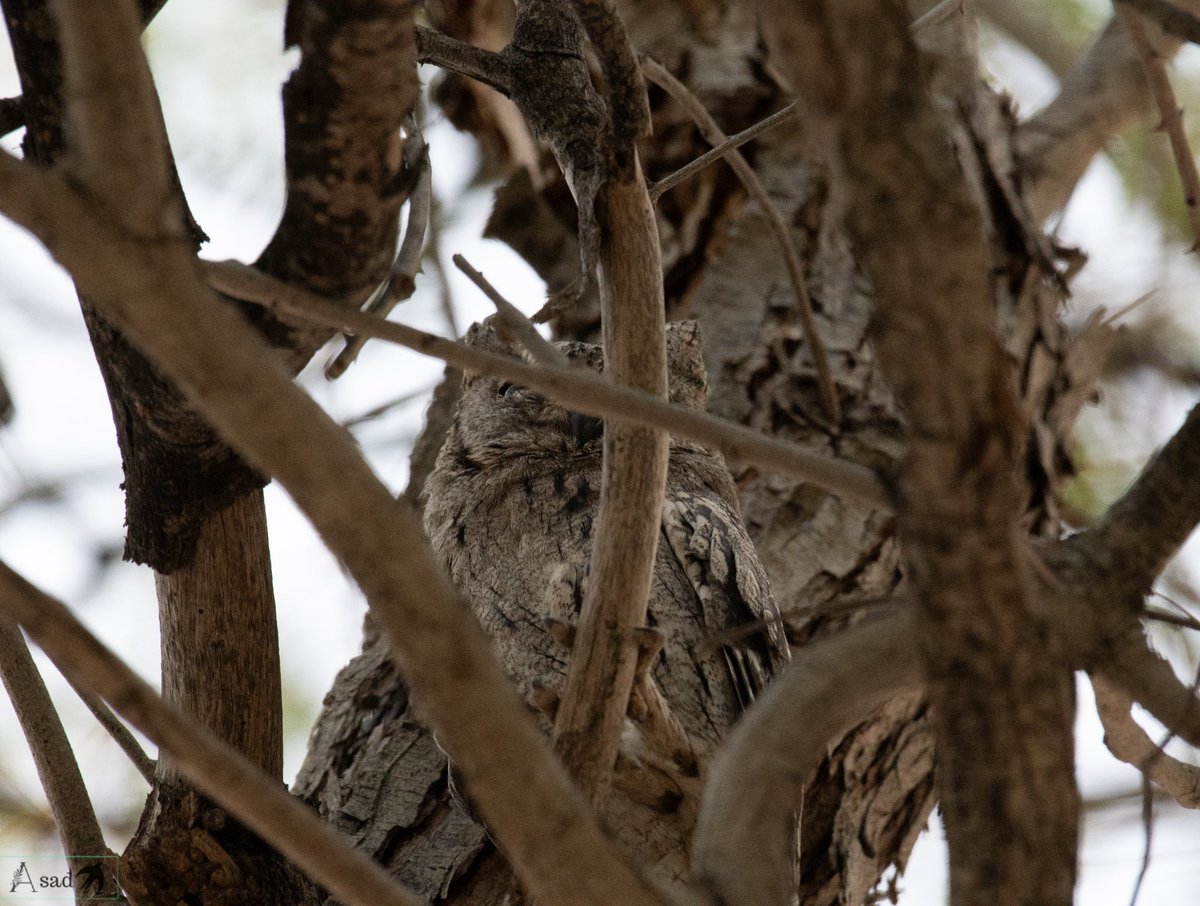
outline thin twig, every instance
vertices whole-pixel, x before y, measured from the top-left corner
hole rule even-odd
[[[743,145],[780,124],[796,117],[799,113],[797,103],[793,102],[789,105],[720,143],[703,154],[662,179],[647,187],[652,202],[656,202],[663,194]]]
[[[430,394],[436,385],[428,385],[376,405],[359,414],[348,418],[341,422],[342,427],[349,429],[378,419],[393,409],[403,406],[415,400]]]
[[[726,158],[746,189],[758,203],[780,245],[798,306],[805,335],[817,373],[824,409],[833,426],[839,425],[841,420],[841,406],[825,347],[818,330],[801,263],[789,228],[755,172],[740,153],[734,150]],[[649,79],[669,93],[685,110],[693,120],[706,140],[717,146],[728,139],[695,95],[663,66],[645,55],[641,59],[644,73]]]
[[[399,250],[387,277],[365,304],[366,311],[384,318],[401,302],[411,297],[415,290],[415,277],[420,268],[426,233],[430,219],[432,194],[431,167],[427,146],[418,128],[414,128],[409,138],[409,148],[418,148],[413,165],[418,171],[416,182],[408,201],[408,214],[405,234]],[[364,336],[353,335],[346,338],[345,346],[325,368],[325,379],[335,380],[343,374],[356,359],[368,338]]]
[[[124,753],[145,781],[152,785],[155,779],[156,762],[148,755],[125,725],[103,701],[86,687],[80,685],[70,676],[65,676],[68,683],[107,733]]]
[[[76,759],[58,714],[16,622],[7,614],[0,613],[0,675],[28,743],[44,791],[51,808],[70,867],[77,876],[100,869],[102,879],[101,889],[88,892],[113,894],[118,891],[112,862],[103,856],[112,856],[106,845]]]
[[[451,259],[461,272],[474,282],[496,307],[500,320],[503,325],[529,354],[535,362],[554,367],[569,367],[569,359],[551,343],[540,335],[531,321],[518,309],[504,298],[479,271],[472,267],[462,254],[455,254]]]
[[[871,469],[807,452],[791,444],[710,415],[670,404],[626,387],[616,385],[582,369],[558,370],[528,365],[516,359],[484,352],[401,324],[385,321],[344,307],[279,281],[237,261],[200,261],[204,276],[213,288],[233,298],[302,316],[323,324],[370,335],[440,359],[460,369],[518,383],[583,414],[662,429],[693,439],[738,462],[752,463],[764,469],[797,478],[888,510],[891,505],[886,491]]]
[[[421,906],[427,901],[400,886],[385,870],[361,852],[242,755],[163,702],[160,696],[86,629],[61,602],[40,591],[0,561],[0,608],[21,624],[66,677],[100,694],[129,722],[171,756],[186,776],[338,898],[349,903]]]
[[[1130,906],[1136,906],[1144,880],[1148,872],[1151,859],[1154,821],[1153,808],[1153,789],[1148,775],[1143,774],[1141,778],[1141,792],[1143,837],[1144,843],[1139,870],[1130,899]]]
[[[1200,250],[1200,176],[1183,126],[1181,110],[1178,106],[1162,57],[1150,43],[1143,26],[1140,14],[1124,0],[1115,3],[1115,10],[1125,27],[1143,66],[1148,83],[1161,117],[1161,128],[1168,137],[1181,182],[1188,219],[1195,240],[1191,251]]]

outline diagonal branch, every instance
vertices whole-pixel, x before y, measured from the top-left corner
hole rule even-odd
[[[835,427],[841,422],[841,407],[826,350],[816,323],[807,283],[791,231],[758,176],[740,152],[731,151],[726,159],[748,192],[758,203],[780,245],[810,351],[817,373],[826,414]],[[681,104],[710,144],[719,145],[727,141],[727,137],[704,107],[688,88],[660,64],[648,57],[642,56],[642,66],[645,74]]]
[[[564,368],[569,366],[569,360],[559,349],[540,335],[531,321],[496,290],[479,271],[470,265],[462,255],[456,253],[451,259],[461,272],[474,282],[496,307],[500,323],[513,337],[535,362],[546,366]],[[511,338],[500,337],[508,342]]]
[[[155,691],[83,627],[62,603],[44,594],[0,561],[0,607],[5,613],[0,625],[14,626],[8,618],[17,619],[71,682],[96,691],[139,730],[173,756],[180,768],[215,800],[276,847],[340,900],[363,905],[390,904],[397,906],[421,906],[425,900],[405,890],[365,854],[358,851],[283,787],[232,749],[165,704]]]
[[[1168,138],[1182,186],[1185,205],[1194,240],[1193,249],[1200,249],[1200,178],[1183,124],[1182,114],[1175,97],[1162,56],[1149,39],[1137,11],[1125,0],[1118,0],[1115,5],[1117,15],[1124,25],[1141,63],[1161,118],[1161,126]]]
[[[96,695],[85,687],[78,685],[67,677],[69,684],[98,722],[123,752],[146,782],[150,785],[154,784],[156,763],[145,751],[134,736],[106,704]]]
[[[1169,0],[1117,0],[1118,14],[1120,14],[1120,6],[1125,5],[1136,9],[1165,32],[1190,43],[1200,43],[1200,17]]]
[[[797,104],[793,103],[738,133],[725,139],[697,158],[660,180],[650,185],[648,190],[651,200],[656,203],[663,194],[719,160],[731,157],[731,152],[780,124],[800,115]]]
[[[1183,424],[1163,448],[1152,458],[1129,489],[1090,527],[1073,540],[1088,550],[1093,561],[1132,592],[1145,593],[1200,522],[1200,489],[1194,477],[1200,472],[1200,405],[1190,411]]]
[[[436,564],[412,510],[399,504],[372,472],[351,438],[302,392],[239,313],[224,305],[200,282],[194,257],[187,243],[160,240],[150,245],[126,234],[94,210],[92,200],[55,175],[40,172],[7,155],[0,155],[0,208],[46,243],[80,286],[164,372],[186,390],[189,399],[224,438],[264,472],[278,479],[361,587],[419,707],[470,785],[480,812],[533,895],[547,902],[661,904],[662,898],[615,850],[555,759],[521,699],[496,662],[485,636]]]
[[[512,76],[510,60],[506,54],[481,49],[432,29],[418,25],[416,29],[417,57],[419,63],[431,64],[476,80],[493,88],[507,97],[512,95]]]
[[[119,894],[115,868],[70,744],[56,710],[17,624],[8,614],[0,614],[0,674],[30,748],[40,780],[56,822],[69,866],[76,878],[76,898],[113,897]]]
[[[1015,139],[1026,183],[1029,208],[1035,219],[1041,222],[1064,206],[1093,157],[1121,130],[1149,112],[1151,103],[1140,61],[1119,18],[1114,16],[1099,33],[1092,45],[1063,79],[1057,96],[1046,107],[1019,126]],[[1156,53],[1165,59],[1175,55],[1181,42],[1154,29],[1148,36]],[[1193,13],[1200,10],[1200,0],[1180,0],[1179,7]]]
[[[557,370],[528,365],[515,359],[488,353],[408,326],[371,317],[281,283],[237,261],[201,262],[202,271],[211,286],[227,296],[260,305],[273,307],[329,325],[392,342],[442,360],[455,367],[526,386],[564,406],[588,415],[649,427],[658,427],[695,440],[737,462],[746,462],[817,485],[839,495],[859,499],[888,510],[890,501],[881,482],[870,469],[816,454],[725,419],[672,404],[639,391],[613,383],[581,369]]]
[[[825,755],[829,745],[888,699],[922,682],[913,608],[899,605],[895,609],[802,650],[760,696],[723,745],[707,779],[693,843],[693,871],[699,885],[721,903],[783,904],[794,894],[792,816],[805,780]]]
[[[1143,637],[1139,634],[1123,640],[1105,663],[1094,670],[1144,708],[1170,731],[1193,746],[1200,749],[1200,699],[1194,690],[1180,681],[1168,663],[1150,648]]]

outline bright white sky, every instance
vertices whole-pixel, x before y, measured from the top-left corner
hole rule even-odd
[[[156,608],[149,572],[123,563],[99,572],[94,551],[120,545],[123,517],[119,462],[109,410],[69,281],[32,238],[0,221],[0,362],[16,401],[18,418],[0,434],[0,557],[43,588],[65,599],[97,634],[154,684],[158,675]],[[175,1],[157,18],[146,39],[187,197],[199,221],[212,238],[203,255],[253,260],[274,230],[283,194],[279,85],[296,61],[281,52],[282,3],[277,0],[212,0],[198,5]],[[302,759],[309,727],[337,669],[357,652],[363,606],[359,596],[281,491],[269,488],[268,501],[286,691],[286,777],[293,776]],[[1093,167],[1061,225],[1060,236],[1090,253],[1091,261],[1076,282],[1077,315],[1099,303],[1115,311],[1154,287],[1160,293],[1142,312],[1160,312],[1193,303],[1198,271],[1176,248],[1164,249],[1152,214],[1131,205],[1111,166],[1102,160]],[[446,214],[442,257],[460,250],[520,307],[532,312],[541,302],[541,283],[504,245],[478,238],[490,203],[488,193],[467,186],[474,164],[473,144],[454,131],[435,110],[425,133],[434,150],[435,189]],[[413,353],[371,343],[347,376],[331,386],[319,374],[327,355],[319,355],[301,381],[337,418],[349,419],[381,403],[434,385],[442,367]],[[1140,803],[1134,800],[1087,823],[1078,902],[1091,906],[1128,903],[1141,858]],[[1104,404],[1126,419],[1118,427],[1102,410],[1083,431],[1109,444],[1115,458],[1137,463],[1175,430],[1192,398],[1151,379],[1109,393]],[[137,815],[146,787],[52,669],[38,654],[101,813]],[[1163,807],[1155,831],[1154,856],[1140,899],[1143,904],[1200,903],[1200,823],[1177,808]],[[355,432],[385,482],[400,490],[406,478],[408,447],[422,420],[424,394]],[[1079,774],[1085,797],[1136,789],[1136,773],[1107,755],[1087,690],[1080,689]],[[0,798],[45,803],[9,703],[0,695]],[[945,902],[945,851],[937,825],[920,842],[903,884],[905,906]],[[1053,80],[1024,54],[1001,48],[993,55],[992,68],[1029,111],[1053,94]],[[438,333],[447,331],[431,280],[394,317]],[[50,854],[26,827],[0,827],[0,873],[9,855]],[[458,323],[464,326],[490,310],[474,287],[454,271],[452,279]],[[9,506],[9,502],[38,483],[68,478],[71,495],[63,502]],[[19,93],[10,58],[0,59],[0,97]],[[3,141],[14,150],[20,134]]]

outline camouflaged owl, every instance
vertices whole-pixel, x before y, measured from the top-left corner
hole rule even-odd
[[[717,744],[773,671],[789,657],[780,618],[766,575],[740,518],[732,479],[720,456],[691,441],[672,438],[665,504],[646,621],[663,643],[647,657],[636,679],[616,772],[610,824],[647,861],[669,876],[682,877],[704,771]],[[549,632],[546,625],[576,622],[583,602],[601,483],[603,422],[566,409],[521,386],[468,374],[454,421],[425,489],[424,521],[435,552],[492,640],[499,659],[531,705],[538,701],[548,730],[547,691],[562,690],[570,654],[561,632]],[[692,321],[667,325],[670,400],[697,410],[704,408],[707,393],[698,326]],[[555,345],[574,363],[600,371],[604,364],[600,346],[564,341]],[[469,330],[467,342],[495,352],[520,355],[485,323]]]

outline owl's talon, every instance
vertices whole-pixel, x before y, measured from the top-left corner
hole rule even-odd
[[[548,616],[543,618],[542,623],[548,634],[559,644],[568,649],[573,649],[576,636],[576,623]]]

